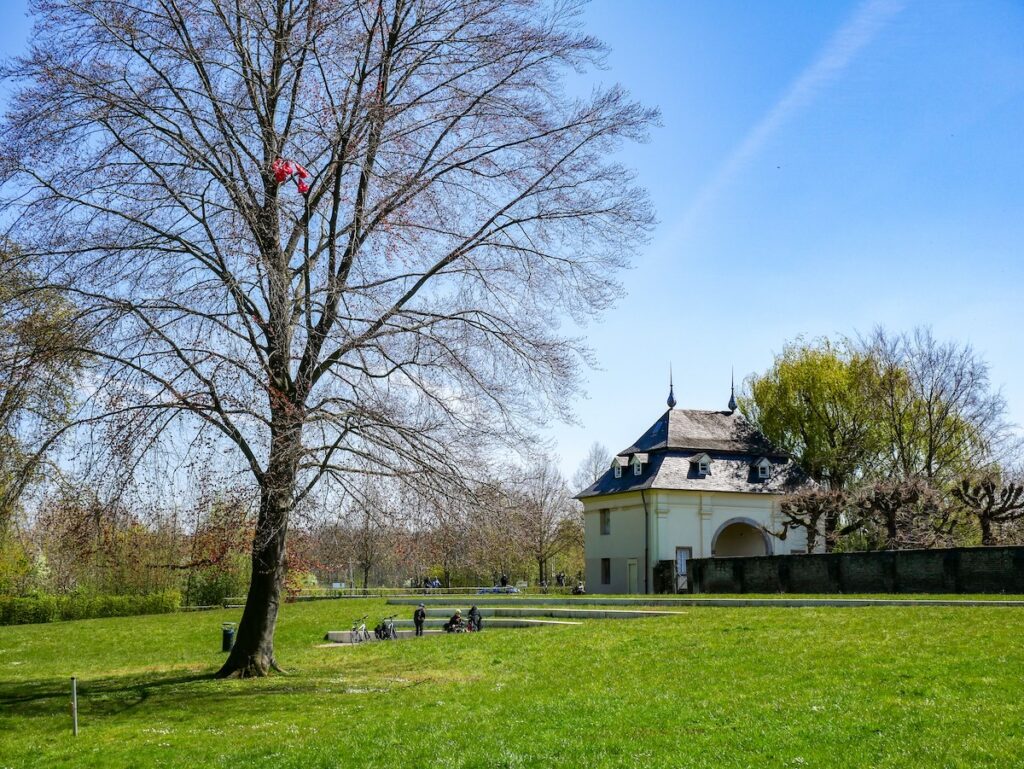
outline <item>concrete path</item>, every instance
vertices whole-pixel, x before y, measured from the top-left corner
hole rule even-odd
[[[578,606],[544,606],[534,607],[512,606],[486,606],[477,608],[483,618],[511,618],[544,617],[568,619],[631,619],[679,614],[681,611],[670,609],[646,609],[590,608]],[[464,616],[468,616],[469,606],[452,604],[445,607],[430,606],[426,609],[427,617],[441,617],[448,620],[457,608],[462,610]]]
[[[1024,608],[1024,600],[929,599],[897,598],[743,598],[643,596],[629,597],[576,596],[570,597],[558,596],[510,597],[479,595],[469,599],[466,603],[475,604],[480,608],[549,606],[567,609],[571,607],[603,606],[668,607],[771,607],[775,608],[820,607],[920,606],[943,607],[1009,607]],[[446,597],[394,598],[387,600],[392,605],[416,605],[423,602],[428,607],[449,606],[453,603],[451,595]]]

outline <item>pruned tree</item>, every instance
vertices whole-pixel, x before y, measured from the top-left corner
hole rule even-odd
[[[561,331],[567,319],[583,322],[617,296],[614,276],[653,222],[647,198],[612,156],[623,141],[642,139],[655,116],[614,86],[577,99],[563,90],[564,75],[599,63],[605,49],[579,31],[576,3],[490,0],[297,0],[287,3],[264,0],[54,0],[34,6],[36,27],[29,53],[5,67],[16,88],[0,134],[3,219],[16,234],[43,287],[67,291],[92,334],[75,351],[91,360],[90,389],[74,424],[105,424],[120,451],[145,450],[162,435],[218,437],[259,490],[259,503],[252,549],[252,577],[234,648],[219,674],[262,675],[276,665],[273,640],[281,596],[288,528],[296,505],[327,479],[343,493],[358,475],[459,479],[470,458],[495,444],[521,444],[530,425],[567,414],[582,352],[574,337]],[[472,432],[472,452],[459,437]]]
[[[922,478],[912,478],[877,482],[861,490],[854,502],[862,517],[861,527],[872,527],[880,533],[882,549],[897,549],[915,546],[932,546],[934,537],[947,530],[951,520],[949,509],[943,506],[941,498],[937,491]]]
[[[823,542],[826,552],[831,551],[838,539],[851,533],[860,527],[862,520],[859,515],[850,517],[844,522],[843,517],[848,513],[851,501],[848,493],[842,490],[817,487],[810,487],[786,496],[782,501],[779,508],[782,525],[780,531],[768,531],[784,541],[790,532],[801,531],[805,533],[807,553],[815,552],[820,538]]]
[[[952,495],[960,502],[966,512],[977,521],[981,534],[981,545],[992,546],[998,544],[996,533],[999,526],[1019,520],[1024,519],[1024,483],[1010,481],[1004,484],[993,474],[978,479],[964,478],[952,491]]]

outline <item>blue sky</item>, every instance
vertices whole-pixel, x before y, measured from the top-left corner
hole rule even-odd
[[[622,82],[640,101],[661,107],[664,122],[648,143],[623,153],[653,197],[660,223],[648,247],[624,258],[624,295],[614,310],[585,330],[601,369],[587,373],[587,397],[576,404],[580,425],[556,427],[550,434],[569,476],[595,439],[616,451],[629,444],[664,410],[669,362],[674,366],[677,399],[684,408],[721,408],[727,402],[730,366],[738,379],[766,368],[787,339],[866,332],[879,323],[897,331],[930,324],[938,337],[970,342],[991,363],[993,380],[1009,400],[1013,421],[1024,422],[1024,306],[1024,32],[1024,4],[1016,0],[867,0],[863,2],[772,2],[596,0],[584,12],[585,29],[612,46],[607,68],[596,80]],[[1,0],[0,51],[20,51],[29,35],[23,0]]]
[[[991,363],[993,380],[1009,400],[1013,421],[1024,422],[1024,344],[1022,340],[1024,264],[1024,3],[1004,1],[732,2],[602,2],[586,9],[585,26],[613,48],[603,79],[622,81],[641,101],[661,107],[664,121],[648,144],[625,153],[653,197],[660,222],[651,244],[633,257],[634,268],[622,275],[628,294],[588,335],[603,370],[589,374],[589,398],[577,404],[581,427],[553,430],[566,472],[572,472],[594,439],[617,451],[637,437],[664,409],[669,361],[673,364],[680,407],[725,408],[732,365],[738,378],[766,368],[787,339],[866,332],[879,323],[897,331],[930,324],[938,337],[970,342]]]

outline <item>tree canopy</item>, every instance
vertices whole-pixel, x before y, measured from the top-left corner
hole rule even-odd
[[[814,480],[836,489],[845,489],[863,480],[909,479],[919,477],[943,486],[976,471],[1011,461],[1020,439],[1006,419],[1006,403],[1000,394],[991,387],[987,364],[969,345],[938,342],[927,328],[896,335],[879,328],[865,339],[801,340],[786,345],[766,373],[749,377],[739,408],[769,439],[791,454]]]
[[[57,0],[36,5],[31,49],[3,72],[17,85],[3,126],[0,208],[45,286],[67,292],[92,334],[75,351],[93,361],[87,398],[74,416],[78,425],[104,425],[111,449],[102,467],[132,471],[141,453],[169,436],[183,452],[207,451],[206,472],[246,472],[260,493],[249,592],[234,649],[221,674],[263,675],[275,665],[273,637],[283,581],[287,533],[292,512],[327,481],[340,495],[354,490],[367,472],[453,491],[458,479],[490,446],[523,447],[535,425],[567,415],[586,352],[565,325],[591,318],[617,296],[613,277],[653,223],[647,197],[614,157],[621,143],[643,139],[656,116],[613,84],[579,98],[566,93],[565,76],[599,65],[605,48],[579,31],[576,3],[492,0],[298,0],[294,2],[199,0]]]

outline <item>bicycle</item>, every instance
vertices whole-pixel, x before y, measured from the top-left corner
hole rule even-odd
[[[382,619],[380,623],[375,627],[374,634],[378,640],[397,640],[397,632],[394,624],[394,620],[397,615],[392,615]]]
[[[354,621],[350,633],[350,643],[354,644],[369,640],[371,636],[366,627],[365,621],[368,615],[364,615],[363,617]]]

